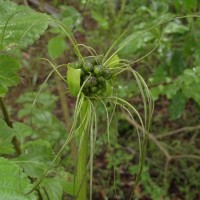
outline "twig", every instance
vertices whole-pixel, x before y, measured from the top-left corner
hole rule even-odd
[[[13,128],[12,123],[8,114],[6,107],[2,98],[1,96],[0,98],[0,107],[2,111],[3,116],[5,121],[9,127]],[[15,135],[12,140],[12,142],[16,151],[17,155],[19,155],[23,152],[21,152],[20,144]]]
[[[47,3],[45,2],[43,6],[44,11],[52,15],[57,16],[59,15],[58,12],[56,12],[55,8],[51,6]],[[38,0],[26,0],[29,2],[35,5],[36,6],[38,6],[40,10],[40,1]]]
[[[200,160],[200,156],[196,155],[188,154],[184,154],[180,155],[171,155],[171,159],[180,159],[184,158],[195,159]]]
[[[191,131],[200,129],[200,125],[196,125],[198,126],[185,127],[171,131],[168,132],[160,135],[157,135],[156,138],[162,139],[162,138],[170,136],[178,133],[181,132]]]

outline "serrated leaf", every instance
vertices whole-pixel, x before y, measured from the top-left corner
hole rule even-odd
[[[61,56],[64,52],[67,46],[67,45],[64,38],[60,37],[53,37],[55,38],[51,38],[48,43],[48,51],[50,56],[54,59],[55,59]]]
[[[17,138],[20,142],[20,144],[23,144],[26,137],[30,136],[32,133],[32,129],[27,125],[23,123],[18,122],[14,122],[16,123],[13,123],[13,128],[15,132],[15,134]]]
[[[18,84],[19,82],[19,77],[17,76],[17,72],[18,72],[20,68],[20,64],[18,60],[17,59],[7,55],[0,55],[0,97],[3,96],[4,96],[8,89],[8,87],[14,86]]]
[[[0,153],[2,154],[6,154],[13,153],[14,151],[13,146],[11,142],[14,135],[14,130],[12,128],[8,127],[5,121],[1,119],[0,120]]]
[[[55,155],[52,149],[51,145],[48,141],[42,140],[35,140],[37,141],[33,141],[26,143],[22,150],[23,150],[23,152],[17,159],[19,162],[20,160],[19,165],[24,168],[25,173],[32,177],[38,177],[42,175],[48,167]]]
[[[30,193],[32,194],[26,195],[27,191],[28,193],[32,188],[33,187],[27,177],[27,176],[23,171],[21,167],[13,162],[1,157],[0,160],[0,187],[0,199],[5,200],[37,200],[35,193]]]
[[[37,12],[33,10],[26,6],[20,6],[14,3],[13,2],[0,0],[0,50],[2,49],[6,49],[8,50],[13,47],[17,47],[24,48],[34,43],[40,36],[47,29],[50,17],[48,15]]]
[[[52,177],[54,178],[45,178],[42,182],[40,186],[40,191],[42,195],[43,199],[44,200],[61,200],[62,198],[63,190],[62,186],[62,182],[61,178],[57,177]]]
[[[80,83],[81,69],[75,69],[71,67],[68,66],[67,77],[67,81],[69,89],[69,90],[73,96],[77,96],[80,90]]]

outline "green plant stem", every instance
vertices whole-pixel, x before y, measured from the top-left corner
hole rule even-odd
[[[13,128],[12,123],[11,121],[5,105],[2,97],[0,97],[0,107],[5,121],[9,127]],[[23,152],[21,152],[20,144],[15,135],[12,140],[12,142],[16,151],[17,155],[19,155]]]
[[[68,99],[65,95],[65,90],[63,86],[62,87],[62,82],[59,78],[57,74],[55,74],[55,78],[57,83],[57,87],[58,93],[60,98],[59,98],[61,105],[63,115],[65,124],[66,127],[68,132],[69,132],[72,126],[70,114],[69,103],[68,104]],[[72,138],[70,144],[72,151],[72,156],[74,157],[76,155],[77,151],[76,143],[74,139],[75,138]]]
[[[88,151],[89,139],[88,135],[89,131],[89,126],[87,118],[87,112],[89,108],[89,104],[88,101],[85,101],[82,106],[81,109],[80,114],[80,118],[81,128],[80,126],[78,137],[77,137],[79,145],[78,159],[77,163],[76,182],[75,181],[76,200],[87,200],[87,165]]]

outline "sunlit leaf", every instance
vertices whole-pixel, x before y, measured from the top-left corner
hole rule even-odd
[[[169,33],[167,34],[172,33],[178,33],[182,34],[190,30],[189,29],[188,27],[181,24],[177,22],[170,22],[170,24],[169,22],[165,28],[165,33]]]
[[[24,48],[34,43],[40,36],[47,29],[50,17],[48,15],[36,12],[28,7],[26,6],[20,6],[16,4],[13,2],[0,0],[0,49],[6,48],[8,50],[13,47],[17,47]]]

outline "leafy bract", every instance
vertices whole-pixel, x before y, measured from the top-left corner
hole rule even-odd
[[[107,65],[109,68],[113,68],[119,65],[119,59],[118,55],[115,55],[113,56],[108,60]]]
[[[67,80],[68,86],[70,91],[73,96],[77,96],[80,89],[80,81],[81,73],[81,69],[75,69],[71,67],[68,66],[67,76]]]
[[[25,172],[30,176],[33,177],[38,177],[42,175],[48,167],[51,162],[55,156],[50,143],[48,141],[42,140],[37,140],[35,141],[28,142],[24,145],[23,150],[23,152],[17,159],[19,162],[20,160],[19,165],[23,167]]]
[[[12,143],[11,142],[14,135],[14,132],[12,128],[8,127],[5,121],[1,119],[0,120],[0,153],[3,154],[12,153],[14,152]]]
[[[13,47],[25,48],[29,45],[33,44],[47,28],[50,17],[47,15],[40,13],[36,12],[28,7],[22,6],[20,6],[14,3],[13,2],[0,0],[0,50],[2,49],[6,49],[8,50]]]
[[[37,200],[36,194],[32,193],[28,195],[26,194],[32,187],[32,186],[29,180],[26,175],[23,171],[21,167],[13,162],[8,160],[4,158],[0,158],[0,187],[0,199],[5,200]]]
[[[18,60],[17,59],[7,55],[0,55],[0,97],[3,96],[4,96],[8,89],[8,87],[14,86],[18,84],[19,80],[17,73],[20,68],[20,64]]]

